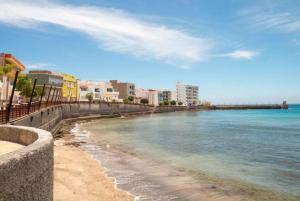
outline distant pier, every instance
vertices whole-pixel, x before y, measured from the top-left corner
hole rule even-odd
[[[259,109],[287,109],[289,108],[288,103],[287,105],[285,101],[283,104],[266,104],[248,105],[215,105],[209,106],[209,109],[214,110],[242,110]]]

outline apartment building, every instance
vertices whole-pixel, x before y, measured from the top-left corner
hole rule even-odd
[[[45,83],[44,97],[42,98],[45,100],[48,98],[50,89],[51,87],[52,89],[50,93],[50,96],[57,95],[53,93],[57,93],[60,97],[61,96],[63,83],[63,76],[62,76],[59,74],[51,71],[43,70],[31,70],[27,75],[28,78],[31,79],[31,82],[34,83],[34,80],[37,79],[36,86],[40,87],[42,88]],[[59,90],[58,91],[58,92],[55,91]]]
[[[112,84],[110,83],[112,82],[107,82],[106,84],[105,82],[105,86],[103,96],[103,100],[107,102],[123,102],[123,99],[119,98],[119,93],[120,95],[119,91],[117,91],[114,89]]]
[[[162,92],[162,97],[163,101],[169,101],[170,103],[171,100],[175,100],[177,99],[172,99],[172,92],[170,91],[162,91],[161,94]]]
[[[87,101],[86,95],[89,93],[92,93],[93,95],[93,100],[97,101],[116,102],[120,102],[119,97],[119,92],[115,91],[112,86],[111,83],[102,82],[86,81],[79,81],[79,100],[82,101]]]
[[[161,101],[161,97],[162,97],[160,92],[157,90],[149,89],[148,102],[149,100],[148,104],[151,105],[158,106]]]
[[[0,55],[0,81],[0,104],[7,103],[10,97],[12,90],[13,81],[15,76],[15,72],[18,70],[19,71],[23,71],[25,70],[25,66],[17,59],[12,54],[2,53]],[[8,70],[6,73],[4,69],[6,64],[11,65],[9,66],[13,68],[6,69]],[[14,99],[15,101],[18,97],[17,92],[14,97]]]
[[[151,105],[158,106],[160,102],[164,101],[163,100],[163,96],[162,92],[161,92],[157,90],[151,89],[147,90],[145,89],[139,88],[135,90],[135,99],[136,103],[140,103],[141,99],[148,99],[148,104]]]
[[[189,85],[181,83],[182,82],[177,82],[176,87],[177,101],[178,103],[181,102],[186,106],[191,105],[195,102],[198,102],[199,100],[199,90],[198,86],[193,85]]]
[[[135,84],[131,83],[124,82],[120,82],[117,80],[110,80],[110,82],[114,90],[119,92],[119,98],[122,99],[123,99],[130,96],[135,96]]]
[[[101,100],[101,87],[99,83],[100,82],[86,81],[78,81],[79,89],[79,101],[88,101],[88,98],[87,100],[86,96],[88,93],[92,93],[93,95],[93,100]]]
[[[171,96],[171,100],[173,100],[177,101],[177,95],[176,90],[174,91],[172,91]]]
[[[76,101],[78,96],[78,86],[77,88],[78,83],[76,82],[78,82],[76,77],[72,75],[63,73],[61,74],[63,77],[63,89],[62,87],[63,100],[68,101]]]

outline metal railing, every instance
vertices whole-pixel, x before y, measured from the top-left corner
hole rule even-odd
[[[52,102],[47,103],[46,101],[40,103],[39,101],[37,102],[33,102],[29,108],[28,105],[29,105],[28,103],[22,104],[12,105],[10,110],[9,119],[7,119],[8,106],[1,106],[0,109],[0,124],[4,124],[14,120],[22,117],[40,110],[44,108],[45,108],[61,104],[60,102],[56,102],[50,103]]]

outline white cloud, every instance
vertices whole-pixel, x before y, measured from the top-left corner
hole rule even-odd
[[[46,1],[10,0],[0,0],[0,22],[5,23],[23,28],[35,29],[47,25],[55,25],[59,26],[86,34],[95,39],[101,47],[107,50],[119,53],[124,53],[147,59],[153,59],[162,61],[176,65],[185,67],[204,60],[208,57],[208,53],[212,47],[212,42],[202,37],[193,36],[180,29],[169,28],[163,25],[149,22],[150,21],[141,20],[138,16],[134,16],[119,10],[95,7],[87,6],[74,6]]]
[[[30,63],[25,65],[27,69],[31,70],[38,69],[52,69],[57,65],[45,63]]]
[[[269,30],[285,32],[289,33],[293,32],[298,33],[300,32],[300,16],[295,15],[294,13],[288,12],[278,12],[273,9],[268,10],[264,9],[247,9],[249,10],[244,10],[239,13],[239,16],[244,20],[255,30]]]
[[[235,50],[235,51],[224,54],[216,55],[218,56],[225,57],[229,57],[235,59],[248,59],[248,60],[252,59],[260,54],[259,53],[259,52],[251,50]]]

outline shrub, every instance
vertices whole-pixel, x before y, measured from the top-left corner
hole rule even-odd
[[[168,100],[164,100],[163,103],[165,105],[169,105],[169,101]]]
[[[94,96],[92,92],[89,93],[88,94],[87,92],[86,97],[90,103],[93,101],[93,96]]]
[[[144,98],[143,99],[142,98],[140,102],[142,103],[140,104],[148,104],[149,103],[148,99]]]
[[[127,104],[128,102],[129,104],[129,100],[126,96],[123,100],[123,103]]]
[[[133,96],[129,96],[128,99],[130,102],[134,101],[134,97]]]

